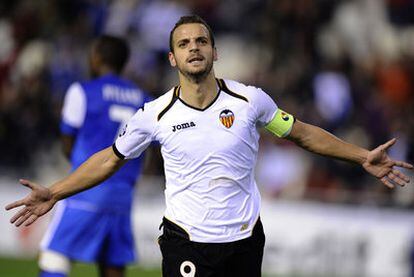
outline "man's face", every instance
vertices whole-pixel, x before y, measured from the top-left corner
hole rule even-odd
[[[177,68],[186,77],[196,82],[202,81],[210,72],[213,65],[213,61],[217,60],[217,54],[216,49],[212,47],[212,43],[207,29],[204,25],[197,23],[192,23],[188,24],[183,24],[176,29],[173,34],[173,48],[174,52],[169,52],[169,59],[172,66]]]

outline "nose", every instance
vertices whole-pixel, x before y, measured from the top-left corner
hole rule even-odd
[[[190,40],[189,47],[189,51],[191,52],[195,52],[199,51],[198,43],[194,40],[192,40],[191,42]]]

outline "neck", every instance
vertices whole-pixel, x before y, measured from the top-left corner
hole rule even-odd
[[[102,76],[110,74],[117,75],[115,71],[111,68],[107,66],[101,66],[99,69],[99,76]]]
[[[212,101],[214,100],[218,93],[216,79],[212,70],[209,75],[203,80],[199,82],[195,82],[190,80],[180,73],[179,72],[180,87],[181,85],[180,97],[184,102],[196,108],[203,109],[211,104]]]

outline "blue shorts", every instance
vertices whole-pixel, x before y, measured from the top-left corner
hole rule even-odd
[[[107,265],[122,266],[135,261],[135,246],[132,231],[131,220],[129,212],[120,213],[100,212],[69,207],[64,203],[59,203],[53,218],[43,239],[41,245],[42,250],[51,250],[62,254],[72,260],[95,263],[93,262],[103,263]]]

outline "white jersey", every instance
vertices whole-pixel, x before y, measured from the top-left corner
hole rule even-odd
[[[179,98],[180,87],[175,87],[154,101],[145,104],[144,108],[138,111],[129,122],[125,131],[115,142],[114,150],[120,156],[128,159],[138,157],[153,140],[160,143],[165,169],[166,187],[165,191],[166,205],[165,217],[181,227],[188,233],[190,240],[198,242],[231,242],[249,237],[259,216],[261,199],[254,177],[254,171],[258,150],[259,133],[258,128],[270,122],[278,109],[273,100],[260,89],[229,80],[217,80],[219,87],[219,93],[212,103],[204,109],[193,108]]]

